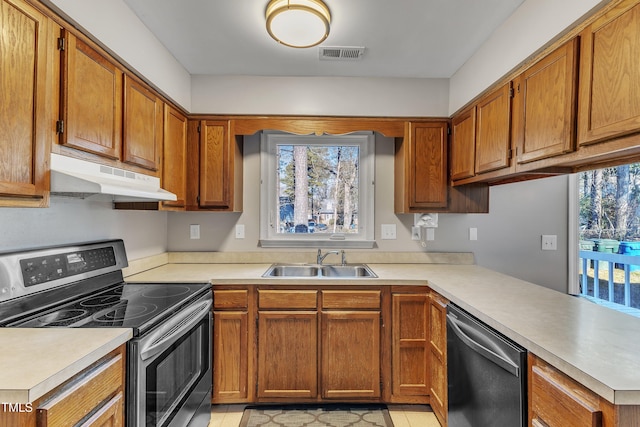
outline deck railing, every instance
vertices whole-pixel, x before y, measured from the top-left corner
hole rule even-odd
[[[625,255],[585,250],[580,250],[579,255],[581,262],[582,271],[581,286],[581,295],[602,299],[600,296],[600,263],[607,263],[608,277],[608,285],[607,300],[614,303],[614,274],[616,267],[624,272],[624,298],[622,302],[617,302],[629,307],[631,306],[631,293],[630,272],[635,269],[640,270],[640,256]],[[593,264],[594,275],[593,284],[593,296],[588,293],[588,273],[589,264]],[[631,266],[639,266],[636,268]]]

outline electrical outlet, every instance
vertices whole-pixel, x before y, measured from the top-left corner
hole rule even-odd
[[[191,224],[190,227],[190,239],[200,239],[200,225],[198,224]]]
[[[469,239],[470,241],[474,241],[478,240],[477,229],[478,228],[473,227],[471,228],[469,228]]]
[[[245,226],[242,224],[237,224],[235,228],[235,238],[238,239],[244,239],[245,237]]]
[[[396,224],[382,224],[381,227],[381,239],[387,240],[391,240],[396,239]]]
[[[553,251],[557,250],[557,235],[542,235],[541,244],[541,249],[544,250],[551,250]]]

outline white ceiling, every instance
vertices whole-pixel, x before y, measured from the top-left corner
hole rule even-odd
[[[268,0],[123,0],[191,74],[285,76],[343,76],[429,78],[450,78],[504,20],[513,13],[524,0],[324,0],[332,14],[331,33],[322,46],[366,46],[364,58],[358,61],[319,61],[317,48],[295,49],[279,45],[266,32],[264,14]]]

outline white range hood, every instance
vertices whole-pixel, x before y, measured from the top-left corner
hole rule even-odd
[[[112,195],[115,202],[148,201],[174,201],[178,199],[176,195],[161,188],[159,178],[74,158],[51,153],[51,194],[86,197],[98,194]]]

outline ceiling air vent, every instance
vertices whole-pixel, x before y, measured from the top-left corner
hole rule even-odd
[[[361,59],[364,53],[366,47],[319,47],[319,59],[322,60],[350,61],[357,60]]]

